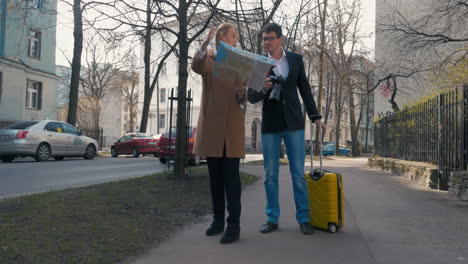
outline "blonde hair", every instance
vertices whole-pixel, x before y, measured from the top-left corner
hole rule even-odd
[[[223,23],[218,27],[215,38],[215,42],[216,48],[218,48],[221,36],[223,36],[227,34],[231,28],[235,30],[237,34],[237,31],[235,25],[230,23]]]

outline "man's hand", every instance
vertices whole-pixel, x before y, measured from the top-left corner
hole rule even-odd
[[[215,26],[211,26],[208,34],[200,47],[201,51],[206,52],[207,48],[209,44],[212,40],[214,37],[216,32],[216,28]]]
[[[263,88],[264,93],[267,93],[271,88],[272,90],[273,84],[270,78],[266,78],[265,81]]]
[[[326,123],[321,122],[321,120],[319,119],[317,120],[314,121],[314,122],[317,126],[321,126],[322,131],[322,135],[325,135],[327,130],[327,128],[325,124]]]

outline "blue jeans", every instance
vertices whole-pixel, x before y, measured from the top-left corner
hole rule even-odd
[[[304,174],[305,152],[304,130],[298,130],[296,131],[286,131],[278,133],[268,133],[262,134],[262,139],[264,162],[264,167],[266,176],[264,184],[267,198],[266,213],[269,222],[277,224],[280,216],[279,195],[279,186],[278,182],[279,168],[280,145],[283,138],[284,140],[289,163],[290,171],[293,184],[294,197],[296,209],[296,220],[300,223],[309,222],[309,213],[307,189]]]

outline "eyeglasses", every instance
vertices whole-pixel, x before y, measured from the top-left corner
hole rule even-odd
[[[278,38],[276,37],[265,37],[261,39],[264,41],[262,42],[269,42],[274,40]]]

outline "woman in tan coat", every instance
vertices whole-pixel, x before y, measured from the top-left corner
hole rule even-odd
[[[203,88],[200,113],[197,128],[197,133],[195,143],[195,153],[207,157],[210,180],[210,185],[214,218],[212,223],[205,233],[208,237],[224,232],[225,220],[225,195],[226,193],[228,217],[226,229],[220,243],[225,244],[234,242],[239,239],[240,228],[239,223],[241,208],[240,198],[241,194],[241,187],[239,171],[239,162],[245,155],[245,139],[244,118],[241,105],[246,102],[246,90],[245,83],[217,78],[211,74],[215,63],[215,52],[206,48],[216,34],[216,48],[220,40],[234,47],[237,43],[237,30],[233,24],[224,23],[217,28],[212,27],[208,35],[194,56],[192,67],[193,71],[201,75]]]

